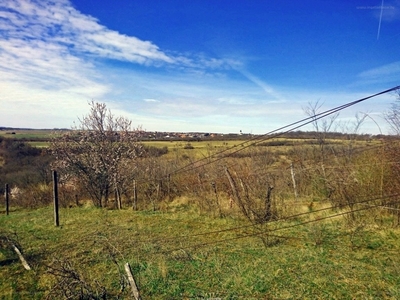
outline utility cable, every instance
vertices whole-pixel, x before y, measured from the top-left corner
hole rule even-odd
[[[142,240],[136,241],[141,243],[148,242],[154,242],[163,241],[161,242],[171,241],[176,242],[185,239],[203,236],[222,233],[255,227],[263,224],[257,223],[250,224],[218,230],[187,235],[182,235],[169,238],[156,239],[148,240]],[[296,214],[270,221],[264,224],[268,224],[268,225],[301,217],[313,214],[320,212],[342,208],[344,204],[340,204],[307,212],[305,212]],[[352,203],[352,205],[356,205],[365,204],[372,201],[388,199],[399,197],[400,195],[398,192],[397,194],[393,194],[375,197]],[[378,206],[377,204],[372,207]]]
[[[312,223],[314,223],[333,218],[350,214],[361,211],[370,209],[373,207],[379,207],[379,205],[373,205],[357,209],[353,209],[349,211],[343,212],[336,214],[318,218],[319,219],[310,220],[295,224],[289,225],[282,227],[269,230],[265,232],[259,232],[248,234],[243,235],[235,237],[212,241],[203,243],[199,243],[195,244],[185,247],[177,248],[165,251],[162,251],[162,253],[167,254],[175,251],[201,247],[208,246],[214,244],[229,242],[235,240],[251,237],[255,237],[257,236],[264,235],[268,236],[270,232],[274,232],[278,231],[297,227],[306,225]],[[396,204],[400,203],[400,201],[396,201],[389,204]]]
[[[209,160],[214,157],[218,156],[231,150],[239,146],[243,146],[243,147],[233,152],[229,153],[231,155],[251,146],[263,141],[276,137],[297,129],[314,122],[320,119],[357,104],[375,97],[400,89],[400,85],[395,87],[394,87],[369,96],[350,102],[308,117],[276,129],[259,136],[256,136],[243,142],[238,144],[237,146],[231,147],[195,161],[190,163],[187,165],[180,168],[169,174],[173,175],[182,172],[188,171],[187,169],[193,166],[190,170],[192,170],[215,162],[225,157],[218,157],[214,160],[196,166],[196,164],[205,160]],[[270,135],[276,133],[273,137]],[[280,131],[285,130],[284,133]]]

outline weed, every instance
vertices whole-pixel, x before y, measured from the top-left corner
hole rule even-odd
[[[266,247],[258,236],[258,230],[239,229],[230,231],[223,230],[245,226],[248,222],[235,218],[214,218],[198,213],[188,207],[175,212],[135,212],[131,210],[107,211],[91,207],[61,208],[62,228],[53,227],[51,206],[37,210],[20,210],[0,219],[0,226],[18,234],[18,239],[29,261],[34,263],[34,272],[24,271],[18,260],[8,260],[0,255],[0,297],[6,298],[18,294],[28,298],[32,291],[37,291],[37,298],[54,297],[63,299],[62,292],[69,295],[117,298],[129,297],[121,266],[129,262],[143,298],[164,299],[188,298],[201,299],[211,296],[223,299],[302,298],[400,298],[399,264],[400,234],[399,228],[368,227],[360,224],[358,228],[350,229],[339,218],[333,222],[320,221],[276,232],[270,231],[281,226],[296,225],[300,222],[273,223],[268,224],[269,233],[278,234],[286,238],[269,237]]]

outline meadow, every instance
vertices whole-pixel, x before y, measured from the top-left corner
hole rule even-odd
[[[3,129],[1,130],[0,131],[0,136],[10,138],[29,141],[30,140],[48,140],[52,135],[55,131],[56,130],[44,129]]]
[[[104,210],[88,206],[62,209],[60,213],[61,227],[53,226],[51,206],[35,210],[18,210],[0,219],[2,233],[17,239],[33,269],[29,271],[24,270],[15,255],[2,252],[0,275],[0,294],[3,299],[58,299],[69,293],[77,300],[81,290],[97,299],[130,299],[130,291],[123,279],[123,266],[126,262],[130,264],[143,299],[310,299],[398,299],[400,295],[400,231],[398,227],[393,227],[389,219],[382,218],[382,226],[361,224],[357,226],[346,226],[346,215],[322,221],[302,224],[323,217],[324,213],[308,214],[294,220],[256,227],[250,226],[238,217],[217,218],[202,214],[188,204],[185,199],[178,199],[163,211]]]
[[[255,142],[242,139],[159,141],[144,141],[145,146],[169,150],[161,155],[146,157],[138,161],[134,172],[137,209],[133,209],[133,186],[128,184],[122,194],[122,209],[117,209],[113,198],[104,208],[95,207],[78,184],[72,192],[67,186],[60,185],[60,226],[54,227],[51,182],[29,185],[25,192],[11,200],[10,215],[0,208],[0,299],[127,299],[132,298],[123,265],[129,263],[143,299],[400,299],[400,226],[398,143],[395,139],[366,139],[361,136],[331,136],[322,139],[294,136],[273,137]],[[10,247],[10,241],[20,247],[33,270],[25,270],[15,252]]]

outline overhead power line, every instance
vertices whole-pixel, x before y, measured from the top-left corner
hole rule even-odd
[[[240,152],[249,147],[269,139],[275,138],[305,126],[318,120],[365,101],[378,96],[400,89],[400,85],[391,88],[366,97],[347,103],[297,121],[281,127],[261,135],[256,136],[241,143],[235,146],[231,147],[202,158],[192,162],[178,169],[171,173],[171,175],[180,173],[195,169],[211,164],[224,158],[226,156],[221,156],[221,154],[227,153],[230,155]],[[243,146],[241,148],[234,150],[236,151],[228,152],[236,148],[239,146]],[[198,164],[202,162],[205,163]]]
[[[162,241],[164,244],[174,242],[179,242],[193,238],[197,237],[217,234],[230,232],[257,227],[262,224],[257,223],[253,223],[244,225],[222,229],[184,235],[179,235],[174,237],[166,238],[146,239],[135,241],[141,243],[145,243],[150,242],[154,243]],[[340,209],[343,206],[340,204],[309,211],[295,214],[280,218],[264,223],[269,225],[292,220],[302,217],[310,216],[314,214],[332,210]],[[398,198],[400,194],[396,193],[397,194],[392,194],[380,196],[369,198],[359,201],[352,203],[354,205],[368,205],[369,208],[379,208],[383,206],[380,204],[367,204],[374,201]],[[286,227],[282,227],[268,231],[268,232],[281,230],[282,229],[286,229]],[[318,220],[322,220],[326,217],[322,218],[318,218]],[[304,223],[300,223],[301,226]],[[296,225],[292,226],[296,228]],[[345,214],[349,212],[343,213]]]
[[[360,208],[338,213],[331,215],[326,216],[311,220],[304,221],[299,223],[287,225],[285,226],[254,233],[249,233],[241,235],[234,237],[217,240],[214,240],[206,242],[189,245],[185,247],[181,247],[164,251],[159,251],[162,253],[170,253],[175,251],[188,249],[193,248],[198,248],[215,244],[225,243],[231,241],[245,238],[261,236],[263,235],[268,236],[273,236],[288,239],[293,237],[283,236],[279,236],[271,233],[279,231],[293,228],[303,226],[308,224],[315,223],[330,219],[336,218],[336,217],[348,215],[353,213],[367,210],[373,208],[379,208],[382,206],[378,204],[376,205],[370,205]],[[394,201],[389,204],[399,204],[400,201]]]

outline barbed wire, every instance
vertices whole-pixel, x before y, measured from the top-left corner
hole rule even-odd
[[[283,217],[263,223],[254,223],[233,227],[223,229],[204,232],[193,234],[185,235],[181,235],[169,238],[146,239],[142,240],[136,240],[135,243],[156,243],[160,242],[164,243],[173,242],[178,242],[192,238],[229,232],[252,228],[262,225],[269,225],[302,217],[308,216],[326,211],[334,210],[343,208],[345,206],[342,204],[336,204],[328,207],[317,209],[310,211],[287,216]],[[374,201],[390,199],[400,197],[400,193],[393,194],[373,197],[374,198],[368,198],[360,201],[356,201],[350,204],[355,206],[369,203]],[[363,209],[374,208],[379,206],[382,204],[376,204]],[[392,204],[396,204],[400,203],[400,202],[396,201],[395,203],[389,203]]]
[[[250,172],[243,171],[241,172],[237,170],[235,172],[238,177],[246,175],[246,177],[269,176],[273,174],[282,174],[285,170],[289,170],[291,167],[289,164],[286,168],[282,169],[282,165],[277,166],[269,165],[258,169],[254,169]],[[204,186],[204,184],[211,184],[222,180],[226,177],[221,165],[221,170],[213,171],[214,174],[212,174],[204,170],[206,176],[201,178],[201,182],[191,183],[190,186],[195,187]],[[314,170],[316,170],[321,167],[314,162],[311,158],[306,160],[301,160],[301,167],[297,167],[294,163],[293,168],[297,175]],[[346,165],[324,166],[324,170],[339,170],[348,169],[351,167],[374,166],[378,164],[365,164],[367,163],[359,164],[346,162]],[[389,142],[385,142],[379,145],[352,149],[352,155],[368,151],[377,150],[385,146]],[[348,156],[350,154],[342,152],[341,154],[331,153],[326,158],[332,157],[336,159]],[[400,162],[392,161],[385,162],[381,160],[380,162],[380,166],[394,165]],[[223,167],[230,168],[237,166],[237,162],[231,161],[233,162],[225,162]],[[138,181],[144,184],[151,182],[157,182],[162,179],[152,179],[145,181]],[[186,171],[195,171],[195,169]],[[215,175],[212,177],[208,177],[211,175]],[[290,176],[289,172],[287,175]],[[268,168],[266,172],[266,167]]]
[[[259,136],[256,136],[243,142],[238,144],[238,146],[243,146],[243,147],[235,151],[228,153],[231,155],[239,152],[251,146],[275,137],[281,136],[285,134],[305,126],[318,120],[326,117],[333,114],[357,104],[378,96],[400,89],[400,85],[377,93],[333,108],[314,115],[289,124],[276,129]],[[171,173],[171,175],[183,172],[188,168],[191,167],[199,168],[200,167],[208,164],[213,163],[223,158],[224,157],[218,157],[211,161],[198,166],[194,166],[195,163],[198,163],[208,159],[208,160],[218,155],[220,155],[227,152],[237,147],[230,147],[226,149],[221,151],[220,151],[205,158],[200,159],[185,166],[178,169]],[[275,134],[272,137],[271,134]]]
[[[210,164],[213,164],[227,157],[238,153],[252,146],[254,146],[268,140],[278,137],[305,126],[309,124],[357,104],[378,96],[400,89],[400,85],[354,101],[352,101],[344,104],[311,116],[302,119],[268,132],[264,134],[255,136],[236,145],[227,148],[199,159],[197,159],[184,166],[178,168],[165,175],[163,175],[156,179],[152,180],[137,180],[138,183],[145,183],[151,181],[157,181],[165,179],[173,175],[186,172],[192,171]]]
[[[309,220],[294,224],[289,225],[282,227],[271,229],[269,229],[264,232],[258,232],[245,234],[235,237],[217,240],[206,242],[193,244],[188,246],[182,247],[161,251],[158,253],[167,254],[176,251],[189,249],[194,248],[198,248],[211,245],[216,244],[224,243],[236,240],[245,238],[261,236],[262,235],[267,236],[271,234],[271,232],[275,232],[279,231],[298,227],[313,223],[319,222],[335,218],[341,216],[347,215],[366,210],[373,208],[379,208],[381,205],[370,205],[366,207],[356,209],[352,209],[348,211],[335,214],[318,218],[313,220]],[[394,201],[389,204],[399,204],[400,201]],[[287,238],[292,238],[290,237],[284,237]]]

